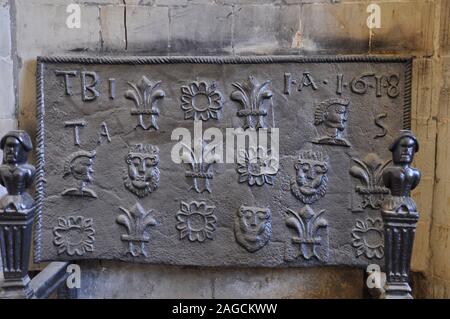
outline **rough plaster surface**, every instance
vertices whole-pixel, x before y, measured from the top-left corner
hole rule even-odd
[[[135,45],[144,49],[144,54],[169,54],[171,25],[176,22],[168,20],[169,12],[175,8],[193,4],[211,4],[231,7],[231,18],[232,48],[241,46],[234,35],[239,30],[235,30],[239,8],[249,6],[260,6],[264,9],[252,9],[263,12],[255,23],[254,32],[260,39],[267,33],[270,42],[276,41],[287,46],[276,48],[282,53],[319,53],[323,54],[346,53],[371,53],[411,54],[412,49],[415,55],[413,82],[413,129],[421,142],[421,151],[416,158],[416,165],[424,171],[422,182],[413,194],[422,215],[417,231],[413,257],[412,269],[426,274],[425,296],[450,297],[450,277],[441,277],[442,272],[437,269],[439,275],[433,275],[433,268],[450,265],[449,256],[439,259],[441,254],[448,252],[448,247],[443,244],[449,233],[450,218],[446,211],[450,184],[443,174],[448,171],[447,149],[448,139],[448,99],[445,98],[448,86],[441,75],[441,60],[450,54],[449,20],[450,14],[450,2],[446,0],[412,1],[399,1],[383,0],[377,1],[382,10],[382,25],[388,26],[368,33],[363,24],[367,15],[363,1],[343,0],[333,5],[327,0],[279,0],[275,1],[245,0],[190,0],[170,1],[170,6],[162,1],[146,0],[126,0],[128,14],[133,12],[133,4],[144,11],[151,9],[165,11],[167,15],[158,16],[158,20],[164,21],[165,26],[158,29],[158,41],[143,31],[146,25],[156,25],[155,21],[148,16],[127,19],[127,29],[120,13],[123,8],[123,0],[80,1],[86,18],[92,16],[87,23],[91,24],[92,35],[86,34],[84,30],[69,32],[63,23],[65,15],[64,9],[60,11],[60,17],[50,15],[43,9],[55,4],[64,6],[74,1],[66,0],[0,0],[0,7],[10,10],[13,39],[13,54],[18,59],[14,69],[18,78],[17,89],[20,127],[33,133],[35,129],[35,56],[43,54],[74,54],[70,50],[79,47],[73,40],[77,33],[84,44],[90,38],[95,40],[86,45],[87,52],[95,54],[116,51],[122,53],[128,36],[129,49],[134,50],[132,42],[136,39]],[[298,22],[283,23],[283,28],[290,30],[278,38],[274,26],[265,21],[264,7],[271,17],[277,6],[285,6],[290,10],[300,12]],[[273,53],[274,44],[269,47],[265,44],[258,47],[258,43],[247,50],[262,53]],[[189,52],[203,55],[202,46],[184,47],[178,54]],[[301,18],[302,12],[310,12],[319,4],[326,7],[323,11],[317,10],[311,18],[303,13],[309,24]],[[14,127],[18,124],[14,118],[5,122],[1,120],[0,128]],[[17,106],[11,96],[1,97],[14,104],[6,106],[8,111]],[[91,297],[101,293],[103,287],[99,282]],[[55,32],[64,30],[64,37],[45,36]],[[430,229],[434,237],[440,236],[443,241],[430,240]],[[304,270],[304,276],[313,276],[314,270]],[[38,20],[45,27],[33,27]],[[438,221],[432,223],[433,215],[439,215]],[[100,31],[104,32],[104,47],[102,43]],[[4,117],[3,104],[0,109],[0,117]],[[35,19],[35,12],[41,12],[39,19]],[[444,98],[439,98],[442,84]],[[95,20],[95,16],[100,17],[100,10],[104,11],[100,19]],[[198,6],[200,16],[203,12],[202,6]],[[212,34],[205,39],[213,39],[216,35]],[[6,32],[2,27],[0,39]],[[436,168],[436,149],[439,163]],[[97,265],[89,265],[94,269],[98,269]],[[114,268],[104,271],[118,271]],[[226,27],[222,32],[229,32]],[[240,47],[245,51],[245,44]]]

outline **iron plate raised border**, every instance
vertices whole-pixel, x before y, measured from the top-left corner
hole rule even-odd
[[[44,64],[50,63],[111,64],[145,65],[158,64],[180,64],[185,63],[208,64],[257,64],[280,63],[356,63],[360,62],[375,63],[400,63],[405,64],[404,99],[403,112],[403,129],[411,129],[411,97],[412,75],[412,57],[406,56],[347,55],[319,56],[294,56],[290,55],[282,56],[277,56],[270,55],[266,56],[146,56],[129,56],[125,57],[101,56],[94,57],[84,56],[37,56],[36,84],[36,94],[37,106],[36,117],[37,121],[36,142],[36,176],[35,180],[36,196],[36,208],[34,238],[34,263],[41,263],[41,249],[42,210],[45,198],[45,185],[46,181],[44,169],[45,165],[45,154],[44,143],[45,139],[44,122],[45,111],[44,106]]]

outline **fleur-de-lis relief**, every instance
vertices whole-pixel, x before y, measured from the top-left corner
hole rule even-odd
[[[157,119],[159,115],[159,109],[156,101],[165,97],[165,93],[162,89],[158,89],[161,83],[161,81],[154,82],[150,81],[147,77],[143,76],[139,84],[128,82],[128,85],[132,88],[125,92],[125,97],[134,102],[135,108],[131,108],[131,115],[138,115],[138,122],[136,127],[140,127],[145,130],[153,129],[158,130]],[[144,121],[144,116],[150,116],[150,121],[148,122]]]
[[[383,163],[375,153],[369,153],[363,160],[352,158],[352,160],[357,164],[350,168],[350,175],[358,179],[361,183],[361,185],[357,185],[355,189],[363,198],[361,206],[363,208],[369,207],[373,209],[380,209],[382,204],[384,195],[389,193],[389,190],[382,185],[382,174],[384,169],[390,162]]]
[[[256,129],[261,128],[266,128],[267,126],[264,120],[268,113],[268,106],[266,101],[271,99],[273,95],[272,91],[268,89],[270,81],[268,80],[260,84],[254,76],[249,76],[247,81],[240,83],[235,83],[231,84],[238,90],[233,91],[231,95],[231,99],[240,102],[242,107],[237,114],[240,117],[246,117],[243,129],[252,128]]]
[[[156,220],[150,215],[154,212],[153,210],[145,211],[141,204],[137,203],[130,209],[126,209],[122,207],[118,207],[125,213],[117,216],[116,222],[120,225],[124,226],[127,232],[128,233],[121,236],[121,240],[129,243],[129,245],[127,253],[131,254],[133,257],[137,257],[141,255],[148,257],[145,244],[149,242],[150,238],[147,231],[149,226],[153,226],[156,225]]]
[[[208,144],[202,140],[194,140],[195,146],[192,148],[183,143],[182,142],[183,150],[181,158],[182,162],[189,165],[190,170],[185,173],[186,177],[192,178],[194,190],[198,193],[202,193],[206,191],[211,193],[210,181],[213,177],[212,164],[216,163],[219,159],[219,156],[215,152],[215,148]],[[196,148],[201,152],[195,152]]]
[[[322,209],[319,213],[315,213],[309,205],[305,205],[299,213],[287,208],[286,215],[286,225],[296,231],[296,235],[291,238],[292,243],[299,246],[298,252],[296,258],[300,255],[307,260],[312,259],[310,258],[315,257],[321,261],[323,258],[318,250],[322,244],[322,237],[320,233],[321,228],[327,229],[328,223],[325,219],[320,216],[326,211]]]

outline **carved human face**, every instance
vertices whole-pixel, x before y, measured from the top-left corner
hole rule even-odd
[[[156,165],[156,159],[148,154],[142,153],[130,153],[127,160],[128,166],[128,173],[134,187],[141,189],[146,187],[149,181],[152,177],[153,169]]]
[[[394,162],[397,163],[409,164],[412,163],[414,155],[415,149],[415,142],[412,138],[408,137],[403,137],[398,143],[393,153]]]
[[[297,162],[294,166],[296,170],[296,175],[291,182],[291,190],[294,195],[305,204],[311,204],[326,194],[328,179],[327,175],[328,169],[328,157],[320,152],[305,151],[301,153]]]
[[[259,250],[268,242],[271,236],[271,216],[269,208],[264,208],[241,206],[237,214],[237,217],[235,223],[235,233],[237,241],[240,244],[249,251],[252,252]]]
[[[323,183],[324,181],[324,177],[327,172],[327,167],[326,163],[320,161],[310,160],[300,160],[295,166],[297,174],[296,179],[302,193],[303,194],[309,196],[315,195]]]
[[[5,164],[21,164],[25,162],[26,160],[27,152],[24,150],[22,145],[18,139],[10,136],[6,139],[3,152],[4,150],[3,160]]]
[[[338,129],[336,130],[342,131],[345,129],[345,125],[347,120],[347,108],[345,105],[339,104],[333,104],[329,106],[325,115],[325,123],[328,127]]]
[[[129,152],[126,161],[128,165],[127,171],[125,177],[125,186],[132,192],[141,197],[146,196],[157,188],[159,181],[159,169],[157,168],[158,160],[158,155],[150,153],[140,152]]]

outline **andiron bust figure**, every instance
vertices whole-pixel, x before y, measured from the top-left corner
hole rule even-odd
[[[3,162],[0,166],[0,184],[7,188],[7,195],[0,199],[0,212],[5,213],[9,213],[14,212],[19,213],[23,213],[34,206],[34,201],[25,190],[33,183],[35,172],[35,168],[31,165],[27,163],[28,154],[32,148],[31,140],[28,134],[23,131],[11,131],[2,138],[0,143],[0,147],[3,152]]]
[[[410,130],[401,130],[399,136],[394,140],[389,149],[392,153],[393,163],[384,170],[383,175],[383,180],[384,184],[390,191],[390,195],[385,197],[382,207],[382,215],[384,223],[385,235],[385,256],[387,280],[384,297],[395,299],[408,299],[412,298],[409,283],[409,277],[410,263],[416,226],[419,216],[414,200],[410,197],[410,193],[419,183],[421,175],[419,171],[411,166],[415,154],[419,149],[419,144],[416,138]]]
[[[28,134],[25,131],[17,130],[8,132],[0,141],[0,147],[3,152],[3,161],[0,167],[0,184],[6,187],[7,194],[0,198],[0,247],[6,251],[2,251],[2,260],[4,280],[0,287],[0,298],[32,298],[33,292],[29,285],[30,279],[28,276],[28,266],[30,251],[32,230],[35,208],[35,203],[33,199],[25,190],[32,185],[35,173],[35,168],[31,165],[27,163],[28,154],[32,149],[32,143]]]

